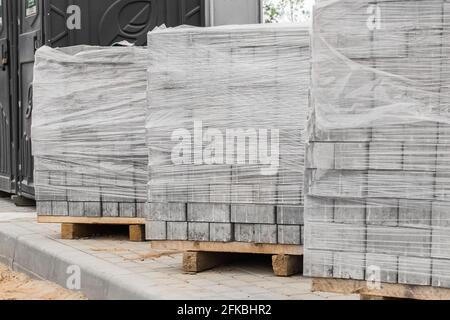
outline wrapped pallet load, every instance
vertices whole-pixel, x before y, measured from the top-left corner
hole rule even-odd
[[[450,113],[450,3],[442,0],[415,1],[321,0],[316,3],[313,29],[312,114],[309,127],[306,165],[305,234],[305,274],[314,277],[348,279],[395,284],[419,285],[450,288]]]
[[[304,143],[309,100],[310,56],[308,27],[294,25],[242,25],[206,28],[177,28],[152,31],[148,38],[150,55],[148,116],[146,123],[146,134],[149,157],[149,209],[146,235],[149,240],[170,240],[204,242],[295,245],[303,244],[303,209]]]
[[[100,47],[79,46],[59,49],[43,47],[37,51],[36,56],[34,83],[34,103],[32,131],[35,166],[35,183],[38,216],[102,218],[134,218],[142,216],[146,205],[146,186],[148,181],[147,166],[147,153],[145,145],[145,122],[147,77],[146,73],[147,57],[147,48],[129,47]],[[68,219],[60,221],[73,221]]]

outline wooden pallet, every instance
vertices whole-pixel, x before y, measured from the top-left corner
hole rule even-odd
[[[239,254],[259,254],[272,255],[272,265],[275,276],[290,276],[302,272],[303,268],[303,247],[295,245],[259,244],[235,242],[224,243],[220,242],[179,241],[152,241],[152,248],[164,250],[175,250],[184,252],[183,259],[183,270],[186,272],[192,272],[196,273],[210,269],[239,258]]]
[[[137,218],[109,217],[80,217],[58,216],[38,216],[37,221],[40,223],[56,223],[61,224],[61,238],[70,240],[94,236],[100,234],[115,234],[118,230],[117,226],[128,226],[128,232],[130,241],[140,242],[145,240],[145,219]]]
[[[403,299],[426,300],[450,300],[450,289],[432,287],[430,286],[409,285],[403,284],[394,284],[382,283],[377,289],[371,286],[367,286],[367,281],[324,278],[314,278],[312,284],[312,291],[319,291],[349,294],[359,294],[362,300],[382,300]]]

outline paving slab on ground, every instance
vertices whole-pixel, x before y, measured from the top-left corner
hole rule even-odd
[[[311,280],[301,276],[294,276],[287,278],[274,277],[271,267],[270,256],[246,256],[230,264],[197,274],[189,274],[182,271],[182,254],[178,252],[154,250],[148,242],[137,243],[129,241],[125,238],[115,237],[107,237],[75,240],[61,240],[60,235],[60,227],[56,224],[37,224],[35,207],[19,208],[7,199],[0,199],[0,260],[14,270],[21,271],[40,279],[51,281],[68,288],[78,290],[90,299],[265,299],[295,299],[299,300],[322,299],[359,299],[358,295],[342,295],[331,293],[310,293]]]

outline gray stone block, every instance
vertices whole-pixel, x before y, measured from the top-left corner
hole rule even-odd
[[[146,239],[149,240],[166,240],[167,238],[166,222],[164,221],[147,221],[146,224]]]
[[[52,209],[51,211],[53,216],[68,216],[69,212],[68,211],[68,202],[66,201],[52,201],[51,203]]]
[[[309,277],[316,277],[333,278],[333,251],[317,250],[312,250],[308,248],[304,252],[304,256],[303,275]]]
[[[432,244],[431,257],[436,258],[446,259],[450,259],[450,229],[441,227],[434,227],[432,230]]]
[[[136,217],[136,203],[131,203],[125,202],[123,203],[119,203],[119,216],[122,217]]]
[[[412,171],[436,171],[436,145],[425,144],[405,143],[403,147],[403,170]]]
[[[158,220],[167,221],[186,221],[186,204],[182,203],[149,203],[149,214],[148,219],[154,221],[160,221]]]
[[[334,200],[326,198],[321,198],[309,196],[305,196],[305,222],[333,222],[334,208]]]
[[[361,199],[349,200],[342,200],[336,199],[334,205],[334,222],[339,223],[357,225],[364,225],[366,217],[366,208],[365,201]]]
[[[416,227],[429,228],[431,225],[431,220],[432,202],[423,200],[410,200],[401,199],[399,202],[399,226],[412,227]]]
[[[334,251],[333,258],[333,277],[336,278],[345,279],[364,280],[365,270],[365,255],[366,254],[362,253],[335,252]]]
[[[189,203],[187,206],[187,220],[191,222],[212,222],[223,223],[230,222],[231,214],[231,209],[230,205],[224,204],[203,204]]]
[[[304,223],[304,207],[302,206],[277,206],[276,211],[277,209],[277,224],[284,225],[303,225]]]
[[[119,217],[119,204],[116,202],[102,202],[102,216],[105,217]]]
[[[398,224],[399,215],[398,200],[396,199],[369,199],[366,203],[367,208],[367,212],[366,223],[369,225],[392,226],[397,226]]]
[[[210,232],[209,223],[188,222],[188,240],[197,241],[209,241],[209,236]]]
[[[450,145],[437,145],[436,167],[436,171],[450,172]],[[450,143],[450,125],[449,128],[445,127],[446,135],[446,136],[441,138],[446,140],[446,143]],[[445,126],[442,123],[441,126]],[[442,127],[441,130],[445,130]]]
[[[229,242],[233,241],[234,237],[234,225],[230,223],[210,223],[210,241],[217,242]]]
[[[369,150],[369,169],[376,170],[384,170],[388,169],[395,170],[402,170],[403,164],[403,144],[399,142],[374,142],[370,143]]]
[[[399,261],[398,282],[402,284],[417,285],[423,285],[427,286],[431,285],[431,271],[432,273],[431,264],[431,258],[426,258],[410,257],[400,256]]]
[[[188,227],[188,223],[186,222],[167,222],[167,239],[170,240],[186,240],[188,239],[188,235],[187,231]]]
[[[432,225],[438,227],[450,228],[450,202],[443,202],[433,201],[432,204]]]
[[[369,163],[369,145],[366,143],[335,143],[335,169],[342,170],[364,170],[368,169]]]
[[[73,216],[75,217],[80,216],[84,216],[85,215],[84,208],[84,203],[82,202],[69,202],[69,216]]]
[[[277,228],[278,238],[277,243],[281,244],[292,245],[301,245],[302,243],[301,226],[299,225],[278,225]]]
[[[99,202],[84,202],[84,216],[89,217],[101,217],[101,203]]]
[[[238,223],[274,224],[276,223],[275,210],[275,206],[261,205],[231,205],[231,222]]]
[[[145,218],[147,216],[148,208],[148,204],[145,202],[137,202],[136,205],[136,216],[140,218]]]
[[[354,252],[366,252],[366,227],[358,225],[357,226],[345,224],[331,223],[323,223],[313,222],[305,224],[305,243],[307,243],[309,249]]]
[[[446,260],[438,259],[432,259],[432,286],[435,287],[450,288],[450,260],[444,259]]]
[[[354,198],[366,197],[367,193],[367,173],[363,171],[350,171],[330,170],[320,171],[318,170],[311,173],[311,180],[308,192],[310,196],[327,197],[341,197],[345,198],[349,197]]]
[[[48,216],[52,215],[52,205],[51,201],[36,201],[36,204],[37,214],[41,216]]]
[[[307,145],[306,150],[306,168],[321,169],[334,169],[335,161],[334,155],[335,153],[335,143],[321,143],[317,142],[313,143]]]
[[[422,257],[430,257],[431,251],[431,230],[411,228],[395,227],[367,226],[367,253],[381,253],[393,255],[413,256]]]
[[[372,198],[395,198],[418,199],[432,199],[434,194],[434,174],[426,172],[376,171],[369,171],[368,180],[368,195]]]
[[[398,257],[394,255],[378,254],[366,253],[366,280],[377,281],[388,283],[397,283],[398,279]],[[377,270],[378,272],[374,271]]]

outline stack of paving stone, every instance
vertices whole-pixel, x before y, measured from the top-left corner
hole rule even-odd
[[[179,240],[281,244],[302,244],[303,229],[304,137],[309,101],[310,55],[308,27],[294,25],[245,25],[207,28],[180,28],[160,30],[149,33],[149,49],[151,53],[149,92],[149,114],[146,125],[149,154],[149,213],[146,233],[149,240]]]
[[[312,93],[313,115],[310,122],[306,166],[305,233],[305,273],[310,276],[378,281],[392,283],[450,287],[450,113],[450,3],[442,0],[412,1],[370,1],[339,0],[335,1],[318,1],[314,15]]]
[[[98,47],[80,46],[62,49],[55,49],[44,47],[38,50],[36,56],[34,87],[34,102],[32,138],[35,167],[34,180],[38,215],[102,217],[134,217],[143,215],[146,204],[146,187],[148,180],[145,139],[146,90],[147,82],[146,67],[147,61],[145,48],[123,47],[102,48]]]

